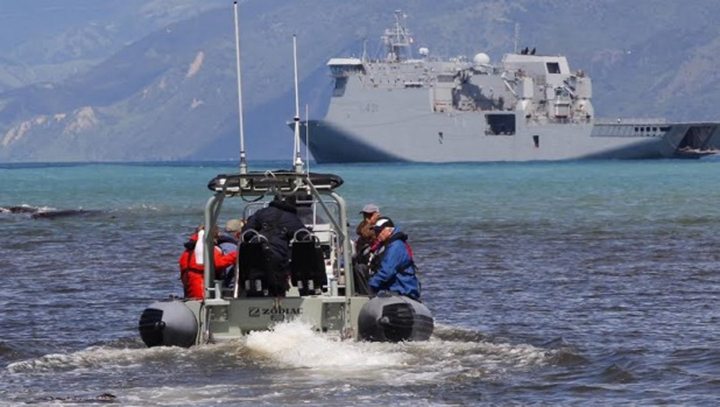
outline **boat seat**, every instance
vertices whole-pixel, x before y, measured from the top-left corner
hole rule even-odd
[[[313,233],[306,229],[300,229],[295,234],[291,242],[291,280],[293,285],[297,287],[301,296],[318,294],[322,287],[327,285],[327,277],[325,267],[323,252],[318,238]]]
[[[270,269],[269,262],[265,253],[268,241],[266,237],[262,235],[253,228],[244,232],[241,236],[239,246],[239,285],[245,290],[247,297],[260,297],[267,296],[269,284],[268,278]]]

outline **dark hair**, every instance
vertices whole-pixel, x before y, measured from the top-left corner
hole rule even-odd
[[[275,195],[273,200],[276,202],[283,203],[290,206],[295,207],[296,205],[296,199],[295,195],[292,194],[288,195],[283,195],[279,193]]]

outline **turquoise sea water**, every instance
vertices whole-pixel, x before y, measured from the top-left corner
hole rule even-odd
[[[28,165],[0,165],[0,207],[79,211],[55,218],[33,218],[31,213],[0,213],[0,270],[4,278],[0,324],[1,405],[51,402],[62,405],[101,403],[97,395],[110,392],[121,405],[207,405],[211,403],[289,405],[474,405],[483,404],[602,405],[715,404],[720,401],[720,267],[720,160],[708,160],[604,161],[559,163],[313,165],[312,171],[338,173],[346,182],[339,192],[349,201],[353,223],[364,203],[374,202],[408,232],[422,273],[425,302],[435,315],[439,326],[430,342],[398,345],[339,342],[292,323],[236,343],[188,349],[145,349],[136,332],[137,319],[145,306],[172,293],[180,294],[176,263],[185,237],[201,220],[203,207],[210,193],[205,185],[215,174],[235,171],[233,163]],[[285,164],[265,161],[250,169],[277,169]]]

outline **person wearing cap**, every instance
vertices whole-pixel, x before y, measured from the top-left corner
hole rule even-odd
[[[412,298],[416,300],[420,300],[420,283],[417,276],[417,268],[414,262],[412,250],[407,242],[408,236],[397,227],[389,217],[379,217],[373,227],[379,246],[376,251],[377,255],[373,262],[374,273],[369,282],[370,288],[376,293],[382,291],[388,291]]]
[[[366,248],[373,244],[376,238],[373,228],[375,223],[381,215],[380,213],[380,209],[376,204],[370,203],[364,206],[360,213],[363,217],[363,220],[357,225],[356,232],[358,236],[355,247],[357,254],[361,255]]]

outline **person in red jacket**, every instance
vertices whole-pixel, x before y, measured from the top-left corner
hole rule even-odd
[[[184,297],[188,299],[204,299],[204,266],[197,263],[195,256],[195,247],[198,243],[198,229],[189,239],[184,245],[185,249],[179,259],[180,275],[184,291]],[[213,258],[216,274],[216,278],[223,278],[218,274],[228,267],[235,264],[237,257],[237,252],[232,252],[224,255],[222,251],[217,245],[214,248],[214,254]]]

